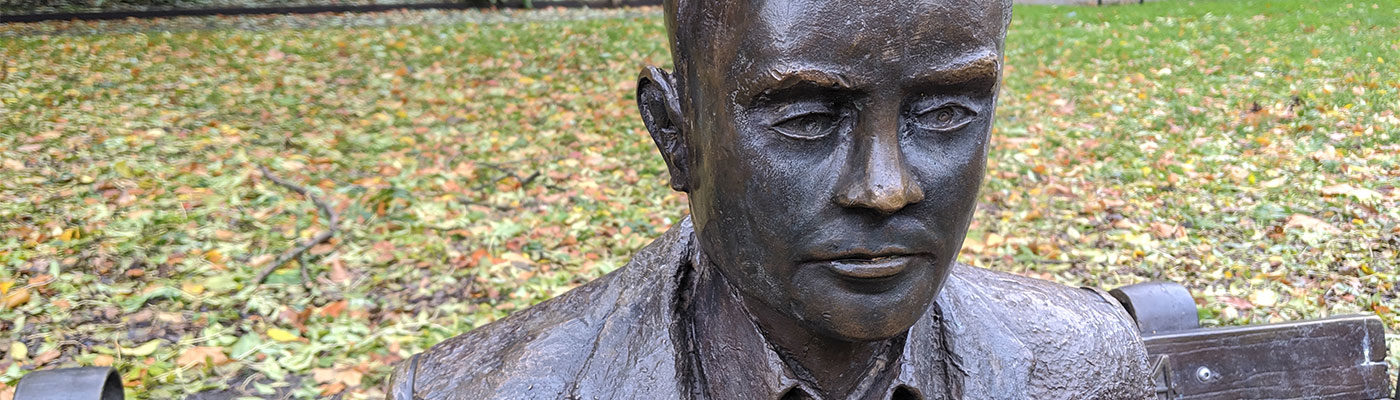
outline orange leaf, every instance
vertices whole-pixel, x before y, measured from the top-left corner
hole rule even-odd
[[[7,308],[15,308],[25,304],[30,300],[30,291],[25,288],[19,288],[11,290],[8,294],[3,296],[3,305]]]
[[[226,260],[225,256],[218,250],[209,250],[204,255],[207,260],[212,263],[219,264],[224,263]]]
[[[45,364],[59,357],[62,353],[56,349],[47,351],[36,356],[32,359],[35,366],[40,366]]]
[[[221,347],[197,346],[185,350],[177,359],[177,364],[183,367],[189,367],[197,365],[203,365],[216,366],[226,364],[230,361]]]
[[[348,302],[344,300],[340,300],[329,304],[321,308],[319,312],[320,315],[335,318],[339,317],[344,311],[348,305]]]
[[[329,384],[325,384],[318,387],[321,389],[320,396],[324,397],[328,397],[336,395],[345,390],[346,386],[344,383],[337,382]]]
[[[350,273],[345,269],[344,264],[341,260],[337,259],[329,263],[331,267],[329,274],[329,278],[332,282],[342,284],[348,283],[351,279]]]

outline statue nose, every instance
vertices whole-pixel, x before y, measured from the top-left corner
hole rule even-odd
[[[836,192],[836,202],[843,207],[872,209],[886,215],[895,213],[909,205],[923,200],[925,195],[904,159],[903,153],[899,147],[897,133],[892,132],[888,135],[871,135],[864,138],[864,142],[856,146],[856,156],[852,158],[839,181]]]

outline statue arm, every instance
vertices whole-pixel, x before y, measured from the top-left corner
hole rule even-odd
[[[420,354],[415,354],[408,359],[399,363],[392,374],[390,379],[388,391],[386,395],[386,400],[415,400],[413,387],[419,362]]]

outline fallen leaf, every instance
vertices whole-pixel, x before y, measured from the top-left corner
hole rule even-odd
[[[122,351],[123,355],[140,357],[148,356],[154,353],[159,347],[161,343],[161,339],[153,339],[139,346],[132,348],[123,348]]]
[[[995,248],[1005,243],[1005,237],[999,234],[995,233],[991,233],[986,236],[984,244],[986,248]]]
[[[1182,238],[1186,236],[1186,232],[1185,228],[1177,225],[1157,222],[1152,222],[1150,225],[1150,229],[1154,236],[1160,239],[1165,239]]]
[[[308,250],[308,253],[312,255],[323,255],[329,253],[337,247],[337,245],[332,243],[326,243],[314,246]]]
[[[194,295],[198,295],[203,293],[206,288],[202,285],[191,282],[184,282],[181,286],[181,290],[189,293]]]
[[[28,359],[28,347],[23,343],[17,340],[10,343],[10,347],[8,352],[9,356],[12,360],[22,361]]]
[[[320,396],[324,397],[328,397],[333,396],[340,393],[346,389],[345,383],[335,382],[336,383],[324,384],[318,387],[321,391]]]
[[[364,373],[352,367],[338,367],[336,368],[313,368],[312,371],[314,380],[318,383],[334,383],[336,382],[343,383],[348,386],[359,386],[362,382]]]
[[[1342,232],[1340,229],[1324,221],[1310,216],[1299,214],[1294,214],[1288,218],[1285,224],[1285,229],[1292,228],[1299,228],[1310,231],[1321,232],[1333,234],[1337,234]]]
[[[1255,308],[1254,304],[1248,300],[1241,298],[1230,296],[1222,296],[1218,298],[1221,302],[1231,306],[1236,309],[1241,310],[1247,310]]]
[[[272,254],[262,254],[264,255],[253,256],[248,262],[249,266],[256,267],[260,267],[273,260],[276,256]]]
[[[209,250],[204,255],[207,260],[212,263],[219,264],[224,263],[226,260],[225,256],[218,250]]]
[[[54,349],[41,353],[33,358],[33,362],[35,366],[41,366],[57,358],[61,355],[61,351]]]
[[[9,159],[3,159],[0,163],[2,165],[6,168],[15,171],[22,171],[26,168],[25,164],[17,160]]]
[[[333,302],[321,308],[318,313],[323,316],[335,318],[340,316],[348,305],[347,300],[338,300],[340,301]]]
[[[343,284],[347,283],[351,280],[351,276],[344,266],[343,262],[338,259],[329,263],[331,268],[329,272],[329,278],[333,283]]]
[[[95,357],[92,362],[92,365],[97,366],[111,366],[115,363],[115,358],[110,355],[100,354]]]
[[[46,274],[40,274],[32,277],[27,280],[27,286],[32,287],[42,287],[46,286],[51,283],[56,279],[52,275]]]
[[[65,242],[80,238],[80,232],[75,228],[70,228],[65,230],[58,236],[58,240]]]
[[[1377,201],[1383,198],[1384,196],[1373,190],[1355,187],[1348,184],[1338,184],[1325,187],[1319,191],[1325,196],[1350,196],[1360,201],[1367,202]]]
[[[278,328],[271,328],[266,331],[269,338],[279,342],[286,342],[295,341],[300,338],[298,335],[286,330]]]
[[[226,364],[230,361],[224,352],[223,348],[210,346],[196,346],[183,351],[177,359],[176,364],[182,367],[190,367],[200,365],[216,366]]]
[[[980,254],[985,250],[985,246],[980,239],[972,237],[967,237],[964,241],[962,249],[962,252],[973,254]]]
[[[1254,292],[1249,295],[1249,300],[1253,305],[1261,307],[1271,307],[1277,304],[1278,296],[1276,292],[1268,289],[1263,289]]]
[[[223,229],[214,231],[214,238],[221,241],[230,242],[236,239],[236,233],[232,231],[224,230]]]
[[[16,308],[29,302],[30,298],[30,291],[26,288],[20,288],[16,289],[13,289],[3,296],[3,305],[7,308]]]

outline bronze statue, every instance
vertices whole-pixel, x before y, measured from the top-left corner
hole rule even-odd
[[[978,198],[1000,79],[1010,0],[667,0],[665,13],[676,73],[648,67],[641,74],[637,97],[642,118],[668,164],[672,188],[688,193],[691,214],[622,268],[561,296],[439,344],[399,365],[391,384],[390,399],[672,399],[1139,399],[1149,397],[1146,355],[1132,318],[1107,294],[962,265],[955,262]]]

